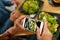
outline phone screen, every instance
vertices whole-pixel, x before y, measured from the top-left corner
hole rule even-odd
[[[40,28],[41,21],[40,23],[40,21],[36,21],[37,26]],[[27,23],[29,19],[27,18],[26,17],[25,23]]]
[[[36,23],[39,28],[40,28],[41,23],[42,22],[38,21]]]
[[[43,22],[37,21],[36,23],[37,25],[40,29],[40,35],[42,36],[44,25],[43,27]]]
[[[36,24],[37,23],[33,20],[29,18],[26,18],[24,24],[24,28],[25,28],[33,32],[37,31],[36,30],[36,26],[37,28]]]
[[[26,18],[25,23],[29,22],[28,21],[28,18]]]

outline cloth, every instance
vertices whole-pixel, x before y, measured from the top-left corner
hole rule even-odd
[[[11,0],[0,0],[0,33],[2,29],[3,32],[3,28],[7,27],[9,28],[12,22],[9,20],[8,20],[10,16],[11,11],[8,10],[4,7],[7,6],[11,6],[12,4],[11,5]],[[8,28],[6,28],[6,29],[7,29]],[[4,31],[5,31],[5,30],[4,29]]]
[[[1,35],[3,33],[13,25],[13,23],[9,18],[5,23],[3,27],[1,28],[0,33]]]

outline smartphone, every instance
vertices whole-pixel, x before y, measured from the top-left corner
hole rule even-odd
[[[42,35],[44,26],[44,22],[42,21],[40,21],[36,20],[37,27],[38,26],[40,29],[40,35]]]
[[[24,18],[23,23],[23,27],[30,31],[35,33],[38,25],[39,29],[40,27],[40,35],[42,33],[43,29],[43,22],[38,20],[36,20],[29,18]]]

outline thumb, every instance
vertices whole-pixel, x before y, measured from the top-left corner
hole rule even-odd
[[[40,30],[37,26],[36,34],[37,40],[40,40],[41,38],[40,34]]]

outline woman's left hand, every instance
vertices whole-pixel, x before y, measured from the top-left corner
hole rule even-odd
[[[23,21],[23,19],[27,17],[26,15],[23,15],[21,16],[17,19],[16,20],[14,23],[14,26],[8,30],[9,33],[13,35],[17,33],[17,31],[21,30],[25,30],[22,25]]]

